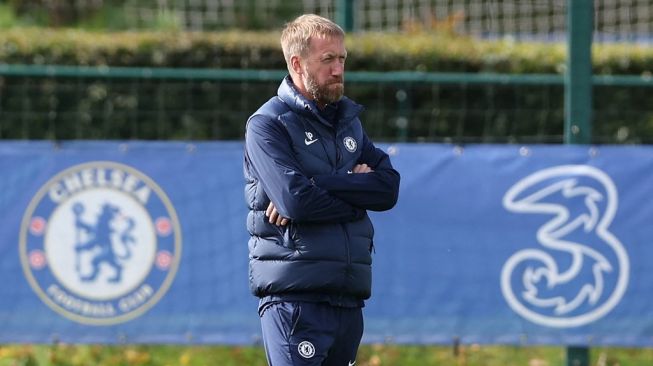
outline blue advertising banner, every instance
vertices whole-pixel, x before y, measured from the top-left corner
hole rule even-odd
[[[624,147],[479,145],[399,144],[383,146],[402,175],[399,203],[391,212],[369,213],[376,227],[372,298],[366,304],[364,342],[423,343],[450,343],[454,338],[466,343],[612,345],[645,346],[653,345],[653,271],[647,262],[653,257],[653,207],[648,200],[653,181],[653,147]],[[0,343],[49,343],[54,341],[94,343],[199,343],[250,344],[260,341],[256,299],[249,292],[247,266],[248,260],[242,168],[242,142],[31,142],[0,142],[0,273],[5,285],[0,288]]]

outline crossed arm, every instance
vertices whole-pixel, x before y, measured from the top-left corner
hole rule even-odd
[[[278,225],[279,226],[284,226],[288,224],[290,220],[287,218],[280,215],[273,203],[271,200],[265,213],[268,218],[269,223]],[[352,169],[352,173],[356,174],[361,173],[368,173],[374,171],[366,164],[358,164]]]

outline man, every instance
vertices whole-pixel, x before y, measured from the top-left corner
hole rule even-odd
[[[296,365],[354,365],[363,330],[362,307],[371,293],[371,253],[373,249],[373,227],[365,210],[383,211],[392,208],[397,201],[400,176],[392,167],[388,155],[374,146],[365,133],[358,117],[363,108],[344,96],[344,67],[346,55],[343,30],[330,20],[314,15],[303,15],[286,25],[281,35],[281,43],[289,74],[281,83],[278,93],[249,118],[246,130],[244,172],[246,180],[246,198],[250,211],[246,220],[249,233],[250,286],[253,293],[260,298],[259,312],[268,363],[273,366]]]

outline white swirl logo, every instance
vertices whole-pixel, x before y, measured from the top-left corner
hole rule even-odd
[[[506,210],[520,214],[534,214],[554,216],[536,230],[536,240],[544,249],[524,249],[513,254],[503,266],[501,277],[502,292],[510,307],[521,316],[537,324],[559,328],[578,327],[592,322],[604,316],[618,304],[627,288],[629,276],[629,259],[621,242],[609,230],[618,206],[617,190],[611,178],[601,170],[586,165],[564,165],[541,170],[523,179],[510,188],[502,200]]]

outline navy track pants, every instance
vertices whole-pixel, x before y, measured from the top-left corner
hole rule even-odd
[[[346,308],[332,306],[326,303],[300,302],[278,302],[270,305],[265,309],[261,317],[262,333],[267,358],[269,366],[350,366],[355,365],[357,351],[363,334],[363,317],[361,308]]]

